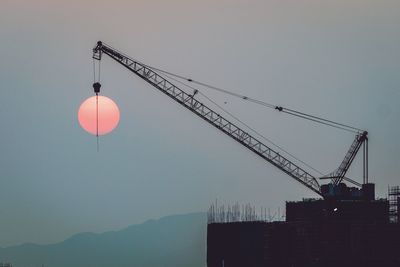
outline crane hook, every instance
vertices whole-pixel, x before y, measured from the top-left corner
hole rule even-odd
[[[100,91],[101,85],[99,82],[97,82],[93,84],[94,91],[96,95],[98,95]]]

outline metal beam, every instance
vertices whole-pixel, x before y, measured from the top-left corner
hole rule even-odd
[[[108,46],[100,42],[97,45],[93,50],[93,58],[100,61],[103,53],[107,55],[126,68],[156,88],[163,93],[207,122],[262,158],[275,166],[279,169],[293,178],[317,194],[323,196],[320,189],[320,186],[316,178],[309,173],[274,150],[270,148],[248,133],[226,119],[219,114],[196,99],[194,96],[187,93],[176,86],[149,67],[128,57]]]

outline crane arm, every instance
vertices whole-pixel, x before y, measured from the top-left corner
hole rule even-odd
[[[233,139],[276,167],[296,180],[314,192],[322,196],[321,189],[317,179],[309,173],[274,150],[270,148],[248,133],[226,119],[219,114],[200,102],[192,95],[185,92],[157,73],[152,69],[144,64],[136,61],[108,46],[99,41],[93,51],[93,59],[101,60],[102,53],[107,55],[120,64],[150,84],[169,97]]]
[[[338,185],[345,177],[345,175],[350,167],[359,150],[363,144],[364,142],[368,140],[368,133],[369,132],[365,131],[357,134],[353,142],[345,156],[345,157],[342,162],[337,169],[328,175],[326,176],[332,179],[333,183],[333,184]]]

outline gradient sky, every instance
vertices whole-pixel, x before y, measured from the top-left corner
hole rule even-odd
[[[96,153],[96,139],[80,128],[76,113],[82,101],[93,94],[91,86],[93,79],[91,51],[97,40],[101,40],[148,64],[260,99],[366,129],[370,132],[370,177],[377,185],[378,194],[385,198],[388,185],[400,184],[398,172],[400,164],[400,104],[400,2],[396,0],[338,0],[332,1],[310,0],[215,1],[171,0],[134,1],[122,0],[109,1],[1,0],[0,5],[0,150],[0,246],[9,246],[26,242],[49,243],[60,241],[78,232],[116,230],[129,225],[165,215],[205,210],[216,198],[226,203],[237,201],[271,208],[284,207],[284,200],[297,200],[315,195],[295,181],[225,136],[107,58],[102,61],[102,93],[117,102],[121,112],[121,121],[117,129],[100,140],[100,153]],[[348,133],[306,122],[204,89],[205,93],[238,116],[271,139],[324,173],[330,172],[338,166],[354,137]],[[357,163],[350,173],[350,177],[360,180],[362,173]]]

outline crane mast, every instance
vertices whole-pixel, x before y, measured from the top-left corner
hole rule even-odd
[[[320,186],[316,177],[273,149],[269,147],[248,132],[231,122],[218,113],[195,98],[196,90],[191,94],[186,92],[179,88],[161,75],[154,69],[129,57],[109,46],[99,41],[93,49],[93,59],[101,60],[103,53],[132,72],[175,101],[239,143],[256,154],[317,194],[325,198],[332,198],[332,193],[327,190],[327,185]],[[366,130],[365,132],[357,134],[355,139],[341,164],[338,169],[321,179],[332,179],[330,186],[337,187],[344,179],[360,186],[361,185],[344,176],[345,175],[360,148],[364,144],[364,184],[368,179],[368,171],[366,171],[366,160],[368,160],[365,151],[368,152],[368,148],[365,144],[368,139]],[[100,92],[100,84],[96,82],[93,86],[96,93]],[[283,107],[277,107],[278,111],[282,111]]]
[[[345,156],[342,162],[337,169],[325,177],[331,178],[334,185],[337,185],[341,183],[344,178],[345,180],[345,175],[350,167],[355,157],[360,149],[362,145],[364,145],[363,168],[364,183],[368,183],[368,171],[367,164],[368,160],[367,156],[368,142],[368,132],[365,131],[357,134],[353,142]]]

